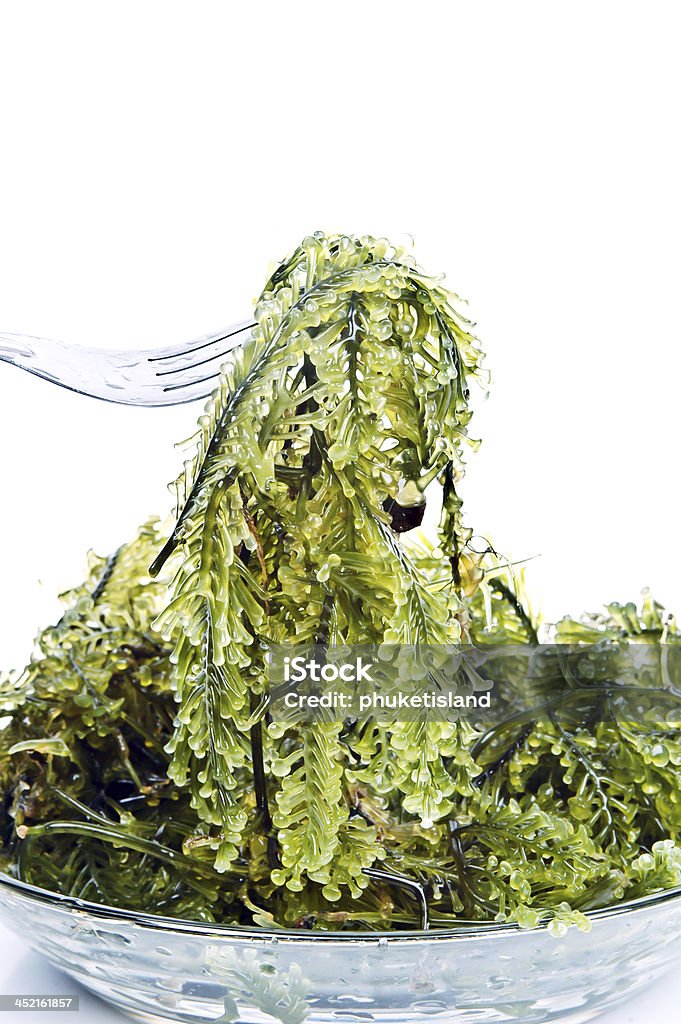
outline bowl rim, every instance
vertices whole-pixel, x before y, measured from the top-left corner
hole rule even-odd
[[[38,887],[0,871],[0,891],[9,890],[30,901],[75,913],[86,914],[101,920],[117,920],[162,933],[175,933],[194,935],[207,938],[227,938],[251,943],[258,940],[268,943],[283,941],[287,943],[330,943],[375,945],[380,941],[392,944],[420,942],[460,941],[513,934],[530,935],[548,931],[545,922],[531,928],[522,928],[515,922],[493,922],[487,923],[464,921],[458,927],[427,930],[382,931],[363,932],[319,931],[285,928],[267,928],[202,922],[110,907]],[[591,922],[606,920],[657,907],[681,898],[681,885],[631,900],[584,912],[584,916]]]

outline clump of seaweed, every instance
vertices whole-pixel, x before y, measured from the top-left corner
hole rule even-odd
[[[257,303],[253,337],[236,352],[198,425],[193,454],[177,484],[178,512],[170,535],[154,520],[107,560],[92,556],[87,580],[66,596],[63,619],[39,636],[37,652],[22,675],[1,679],[2,862],[5,870],[32,884],[104,904],[183,918],[269,927],[374,930],[453,926],[462,921],[515,921],[524,927],[547,921],[554,932],[585,922],[584,911],[681,884],[680,709],[662,671],[634,681],[648,708],[631,722],[618,703],[623,649],[634,643],[664,653],[681,639],[676,623],[646,594],[642,608],[612,604],[601,617],[559,623],[553,637],[560,645],[589,645],[598,651],[589,680],[575,680],[559,655],[541,649],[546,678],[563,680],[560,701],[539,689],[536,704],[491,725],[471,720],[357,718],[285,724],[271,719],[268,653],[274,644],[539,645],[538,625],[524,598],[522,579],[490,551],[478,553],[462,520],[460,493],[472,381],[484,380],[479,349],[455,297],[385,240],[316,234],[273,273]],[[418,529],[429,501],[442,503],[437,536],[426,540]]]

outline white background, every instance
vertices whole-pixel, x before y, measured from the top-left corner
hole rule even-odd
[[[464,494],[470,523],[511,558],[529,558],[529,589],[550,620],[613,600],[636,599],[645,584],[668,606],[681,607],[678,536],[680,195],[678,34],[671,3],[508,2],[460,3],[368,2],[252,4],[151,2],[79,3],[0,5],[0,330],[41,334],[85,344],[149,346],[187,339],[247,315],[269,267],[315,228],[414,238],[417,259],[467,299],[495,381],[472,426],[485,442],[471,463]],[[5,667],[24,660],[37,627],[54,617],[56,590],[80,579],[86,548],[111,551],[150,513],[171,509],[165,486],[181,464],[172,443],[190,434],[199,409],[134,410],[88,401],[0,364],[0,661]]]

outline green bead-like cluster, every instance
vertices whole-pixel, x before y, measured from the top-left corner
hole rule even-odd
[[[479,350],[455,298],[387,240],[316,234],[305,241],[271,276],[256,306],[254,336],[235,354],[199,422],[194,455],[177,483],[177,518],[169,536],[154,522],[107,561],[93,559],[86,584],[69,594],[63,620],[40,636],[38,652],[22,676],[3,680],[2,784],[5,791],[4,863],[23,879],[100,902],[203,920],[333,929],[450,926],[463,919],[516,921],[525,928],[546,919],[556,934],[584,919],[585,910],[681,883],[679,768],[681,713],[666,705],[662,713],[633,725],[612,714],[585,724],[564,705],[509,718],[489,729],[470,721],[362,719],[294,725],[269,720],[267,655],[273,644],[537,644],[537,625],[525,607],[521,583],[491,552],[476,554],[461,520],[460,487],[472,381],[484,379]],[[557,641],[599,643],[614,667],[622,642],[678,643],[679,631],[648,597],[642,610],[612,605],[601,619],[559,624]],[[412,539],[426,499],[442,503],[437,537]]]

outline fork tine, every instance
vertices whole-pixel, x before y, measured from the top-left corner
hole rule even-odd
[[[180,374],[184,375],[188,372],[214,362],[216,360],[224,361],[227,355],[236,347],[235,345],[227,346],[223,345],[221,346],[216,346],[214,351],[209,355],[202,359],[192,362],[179,362],[177,366],[173,366],[169,369],[155,370],[155,376],[161,378]],[[220,363],[213,370],[214,374],[218,372]],[[167,362],[159,365],[167,366]]]
[[[177,371],[183,372],[197,366],[202,365],[221,355],[223,356],[246,340],[250,331],[255,325],[255,321],[250,319],[199,337],[185,344],[159,349],[148,350],[144,353],[148,362],[158,376],[164,376]]]
[[[179,379],[177,383],[166,383],[162,385],[162,391],[167,394],[180,391],[191,388],[197,389],[199,393],[208,395],[213,388],[207,387],[202,388],[201,385],[207,384],[211,382],[216,382],[218,377],[218,371],[216,368],[215,372],[199,378],[190,379]]]
[[[158,394],[157,399],[158,404],[179,404],[207,397],[216,385],[220,370],[231,351],[243,344],[256,324],[252,318],[219,331],[199,337],[183,346],[181,350],[155,350],[148,355],[147,363],[157,381]],[[206,367],[200,376],[191,375],[192,371]]]

